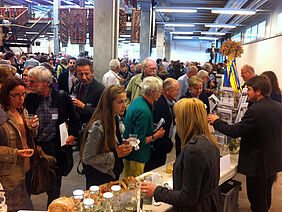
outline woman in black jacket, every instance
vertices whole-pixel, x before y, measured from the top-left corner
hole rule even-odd
[[[173,211],[198,212],[222,212],[222,207],[221,194],[219,190],[220,166],[220,156],[216,139],[210,132],[208,128],[207,115],[203,102],[195,98],[184,98],[175,104],[174,110],[175,110],[177,129],[182,142],[181,148],[182,150],[175,162],[173,172],[173,189],[172,191],[160,186],[156,186],[148,183],[143,183],[141,188],[142,192],[148,193],[145,197],[154,196],[156,201],[161,201],[173,205]]]

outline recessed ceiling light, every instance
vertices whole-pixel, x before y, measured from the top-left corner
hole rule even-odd
[[[188,8],[182,7],[172,7],[174,8],[168,7],[159,7],[155,9],[158,12],[166,12],[181,13],[196,13],[197,11],[197,9]]]
[[[188,35],[192,35],[194,33],[192,32],[169,32],[172,34],[179,34]]]
[[[173,36],[173,39],[193,39],[193,37],[189,36]]]
[[[232,14],[236,15],[234,14],[241,15],[252,15],[256,14],[256,11],[255,10],[241,9],[237,9],[221,8],[214,8],[210,11],[213,13],[224,14]]]
[[[166,23],[165,26],[178,27],[193,27],[196,25],[194,24],[177,23]]]
[[[205,27],[209,27],[222,28],[235,28],[236,26],[235,25],[225,24],[218,24],[215,23],[211,24],[205,24]]]
[[[208,35],[224,35],[227,33],[221,32],[217,32],[203,31],[205,32],[201,32],[201,34]]]

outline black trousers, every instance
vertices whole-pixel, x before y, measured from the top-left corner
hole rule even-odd
[[[96,185],[98,186],[111,181],[115,181],[117,179],[115,179],[111,176],[107,174],[105,174],[93,168],[92,166],[83,164],[84,170],[85,168],[86,185],[86,190],[90,190],[89,189],[92,185]]]
[[[47,209],[48,207],[51,203],[54,200],[60,197],[60,192],[62,180],[62,176],[58,175],[57,175],[55,180],[52,183],[52,185],[48,191],[46,192],[48,196],[47,205]]]
[[[251,205],[250,209],[254,212],[267,212],[270,208],[271,205],[272,187],[274,180],[275,176],[267,177],[254,177],[246,176],[247,193],[249,201]]]

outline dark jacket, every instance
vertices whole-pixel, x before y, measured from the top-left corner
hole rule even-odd
[[[202,92],[199,97],[199,101],[200,100],[205,104],[207,111],[207,113],[210,113],[210,109],[209,102],[207,95],[203,92]],[[180,99],[185,98],[193,98],[193,97],[189,91],[187,91],[187,93],[181,97],[180,98]]]
[[[225,122],[219,119],[215,121],[213,125],[215,129],[224,134],[235,138],[241,136],[238,167],[238,172],[252,177],[254,176],[267,177],[274,176],[277,172],[282,171],[282,119],[282,105],[272,100],[268,97],[264,97],[256,102],[248,109],[240,122],[233,125],[229,125]]]
[[[60,91],[52,89],[51,94],[52,101],[51,105],[58,108],[58,116],[57,127],[56,138],[52,142],[45,144],[41,144],[43,151],[47,154],[52,156],[56,158],[60,168],[60,166],[64,164],[60,164],[62,155],[60,138],[59,125],[67,121],[68,130],[68,134],[76,137],[78,132],[80,128],[80,124],[79,117],[75,110],[71,99],[67,93]],[[36,111],[40,104],[43,99],[43,97],[39,95],[33,93],[29,93],[26,97],[25,102],[26,108],[29,113],[36,114]]]
[[[165,133],[163,137],[155,140],[154,142],[151,142],[151,156],[148,162],[145,166],[145,172],[156,168],[165,164],[166,160],[166,155],[172,150],[173,146],[173,144],[169,135],[170,128],[173,121],[173,117],[169,106],[164,96],[162,95],[156,103],[154,104],[155,110],[153,110],[153,117],[154,123],[158,123],[162,117],[163,119],[164,117],[165,123],[163,126],[164,131],[165,129]]]
[[[215,145],[204,136],[192,138],[185,146],[175,162],[173,170],[173,190],[171,191],[166,188],[159,186],[154,190],[154,197],[157,202],[160,201],[173,205],[173,211],[198,212],[221,212],[222,210],[221,194],[219,190],[220,168],[220,158],[219,151]]]
[[[67,93],[70,94],[69,90],[68,81],[69,75],[69,71],[67,70],[68,71],[64,71],[59,75],[58,80],[58,90],[63,90]]]
[[[81,119],[81,123],[87,123],[90,119],[91,118],[94,111],[95,110],[101,96],[101,95],[105,88],[104,85],[93,78],[87,91],[86,98],[83,102],[85,105],[84,109],[79,111],[80,119]],[[78,96],[81,84],[81,81],[78,85],[76,92],[76,96]]]

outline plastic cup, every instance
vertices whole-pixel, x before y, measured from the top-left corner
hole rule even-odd
[[[137,134],[129,134],[129,143],[130,145],[135,146],[137,142]]]
[[[25,119],[26,117],[26,122],[28,127],[31,128],[32,126],[33,120],[35,115],[33,114],[26,114]]]

